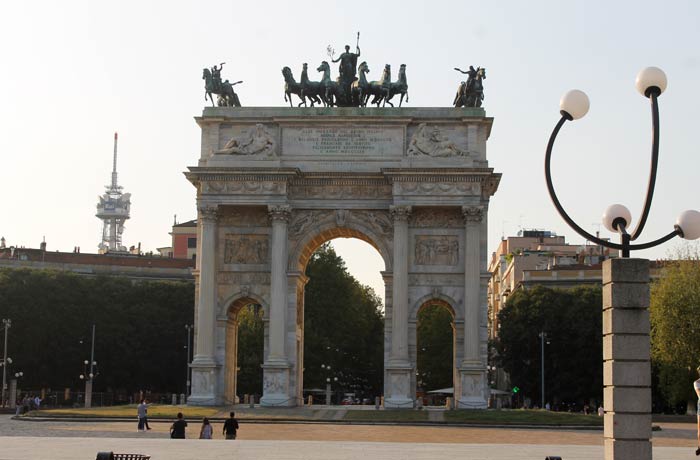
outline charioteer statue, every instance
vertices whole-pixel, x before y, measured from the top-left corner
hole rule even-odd
[[[466,72],[458,68],[454,68],[461,73],[468,75],[467,81],[461,82],[454,100],[452,104],[456,107],[481,107],[484,97],[482,80],[486,78],[486,69],[481,67],[475,69],[471,64]]]
[[[238,95],[234,92],[233,87],[237,84],[243,83],[241,80],[230,84],[229,80],[222,81],[221,75],[221,71],[225,63],[223,62],[218,65],[215,65],[211,68],[204,68],[202,77],[205,81],[205,100],[209,99],[214,107],[213,93],[217,95],[217,103],[219,106],[240,107],[241,105]]]
[[[354,81],[357,80],[357,65],[361,52],[359,46],[359,38],[360,34],[358,31],[357,35],[356,52],[354,53],[350,51],[350,46],[346,44],[344,52],[334,59],[334,50],[329,46],[327,50],[330,57],[333,63],[339,63],[339,76],[336,80],[339,86],[338,93],[338,100],[336,105],[345,106],[353,106],[351,87]]]

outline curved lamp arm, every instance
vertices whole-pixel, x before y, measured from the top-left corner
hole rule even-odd
[[[655,95],[651,95],[654,124],[654,140],[652,152],[652,168],[649,183],[650,188],[647,193],[643,218],[638,225],[633,235],[629,235],[622,226],[620,230],[623,242],[622,244],[610,242],[599,238],[587,232],[577,224],[564,210],[556,194],[551,177],[551,157],[555,139],[565,122],[572,120],[571,116],[563,110],[561,118],[553,130],[547,146],[545,160],[545,176],[549,195],[555,207],[561,216],[571,228],[584,238],[604,247],[623,251],[623,257],[629,257],[630,250],[638,250],[647,249],[663,243],[677,236],[683,236],[680,228],[676,226],[673,231],[658,239],[647,243],[631,245],[630,241],[636,233],[637,237],[643,228],[647,218],[652,199],[656,176],[658,157],[658,106]]]
[[[653,197],[657,172],[657,167],[659,152],[659,145],[660,125],[659,118],[658,97],[661,91],[657,88],[650,88],[649,98],[651,102],[652,116],[652,149],[650,173],[646,197],[643,210],[638,223],[631,235],[631,240],[634,241],[639,237],[646,223],[649,213]]]

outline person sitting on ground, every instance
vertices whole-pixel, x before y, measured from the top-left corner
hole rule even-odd
[[[204,417],[200,431],[199,439],[212,439],[213,430],[208,418]]]
[[[170,429],[171,438],[176,439],[185,439],[185,431],[187,426],[187,422],[185,421],[181,412],[178,412],[177,416],[177,420],[173,423]]]
[[[225,421],[223,428],[223,433],[227,440],[235,440],[237,431],[239,427],[237,420],[235,418],[235,412],[231,411],[230,414],[230,418]]]

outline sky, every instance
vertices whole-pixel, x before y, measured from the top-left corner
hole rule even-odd
[[[515,235],[520,229],[547,229],[577,244],[585,242],[561,220],[547,195],[543,171],[545,144],[559,117],[559,98],[573,87],[585,91],[591,100],[591,111],[583,119],[566,124],[556,143],[551,167],[555,185],[564,208],[586,231],[616,238],[601,226],[601,215],[608,205],[619,202],[631,208],[633,219],[641,212],[649,172],[651,124],[649,101],[634,90],[636,73],[647,65],[661,67],[668,76],[668,88],[660,98],[661,134],[659,173],[649,222],[640,243],[668,234],[681,211],[700,208],[698,189],[699,149],[694,133],[700,126],[700,92],[700,2],[692,1],[527,1],[311,1],[199,2],[131,1],[4,2],[0,21],[0,232],[9,245],[37,247],[45,236],[49,250],[96,252],[101,236],[101,222],[94,216],[97,199],[111,179],[113,132],[119,131],[119,182],[132,196],[132,211],[122,239],[127,246],[139,244],[145,252],[169,245],[174,214],[180,222],[196,218],[195,189],[181,173],[198,161],[200,132],[193,118],[205,107],[201,69],[226,61],[221,77],[245,82],[235,88],[244,106],[284,106],[281,67],[290,66],[298,76],[302,62],[317,63],[327,58],[326,47],[354,46],[358,30],[363,59],[371,65],[370,79],[378,79],[383,64],[406,64],[411,106],[450,106],[461,77],[453,68],[486,67],[484,109],[495,120],[487,148],[488,164],[504,176],[489,208],[489,255],[503,236]],[[357,278],[384,294],[378,271],[385,268],[377,253],[364,242],[339,240],[335,246]],[[668,257],[681,242],[674,242],[632,255],[651,258]]]

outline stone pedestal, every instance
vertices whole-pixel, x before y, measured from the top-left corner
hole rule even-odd
[[[260,405],[267,407],[292,407],[297,405],[297,400],[295,396],[290,395],[290,370],[291,366],[287,363],[281,362],[267,362],[262,366],[264,374],[263,381],[263,395],[260,400]]]
[[[85,381],[85,408],[90,408],[92,404],[92,386],[93,388],[92,382],[93,384],[92,379],[90,379]]]
[[[384,407],[392,409],[413,409],[414,399],[411,389],[411,375],[414,371],[414,367],[410,364],[390,363],[386,368],[386,374],[388,377],[388,385],[385,385],[389,393],[385,396]]]
[[[17,395],[18,390],[17,385],[17,379],[12,379],[11,381],[10,379],[9,394],[9,408],[11,409],[15,409],[16,407]]]
[[[192,378],[192,392],[186,401],[191,405],[216,405],[221,402],[221,398],[218,394],[216,385],[218,368],[217,364],[197,364],[193,363],[191,366]]]
[[[648,306],[650,297],[649,284],[649,262],[645,259],[610,259],[603,263],[603,355],[604,377],[604,439],[606,460],[648,460],[652,459],[651,434],[651,419],[650,327]]]

